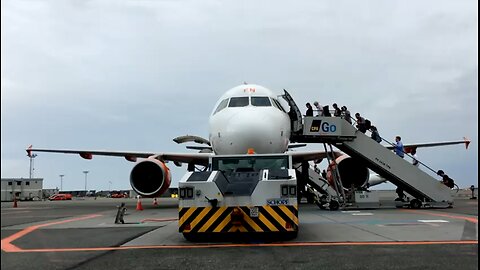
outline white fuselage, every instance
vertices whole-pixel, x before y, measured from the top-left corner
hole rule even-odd
[[[273,92],[268,89],[258,85],[247,84],[235,87],[226,92],[219,100],[216,104],[209,120],[209,139],[212,147],[215,154],[245,154],[251,149],[256,153],[262,154],[267,153],[283,153],[287,150],[291,131],[290,126],[290,120],[288,115],[281,106]]]

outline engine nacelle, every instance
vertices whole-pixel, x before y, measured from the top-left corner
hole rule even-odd
[[[353,187],[358,188],[364,186],[368,182],[369,178],[369,170],[365,164],[360,160],[351,157],[346,155],[344,155],[337,158],[335,162],[331,162],[327,170],[327,179],[332,187],[334,186],[333,169],[335,169],[335,163],[338,167],[338,169],[342,183],[342,184],[345,189],[349,189]]]
[[[171,174],[169,169],[164,162],[158,160],[153,158],[148,158],[137,163],[133,168],[130,174],[130,183],[132,188],[140,195],[144,197],[157,197],[164,193],[169,188],[171,181]]]

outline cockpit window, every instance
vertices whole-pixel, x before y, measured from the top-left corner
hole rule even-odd
[[[285,112],[284,108],[283,107],[279,102],[278,100],[274,99],[272,99],[277,108],[284,112]]]
[[[229,107],[241,107],[248,106],[249,104],[249,97],[232,97],[228,106]]]
[[[225,99],[222,101],[220,103],[214,113],[215,114],[223,109],[227,106],[228,102],[228,98],[226,99]]]
[[[272,106],[270,101],[268,97],[251,97],[251,102],[253,106],[264,106],[269,107],[267,106]]]

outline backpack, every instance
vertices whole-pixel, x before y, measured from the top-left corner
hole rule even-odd
[[[445,185],[449,187],[450,188],[454,188],[455,184],[454,185],[454,180],[452,179],[446,175],[444,175],[444,181]]]
[[[450,188],[454,188],[455,184],[454,185],[454,180],[450,178],[448,178],[447,182],[447,186]]]
[[[377,130],[376,135],[374,140],[379,143],[383,140],[382,139],[378,132]]]
[[[365,127],[367,130],[371,128],[371,121],[367,119],[365,119]]]

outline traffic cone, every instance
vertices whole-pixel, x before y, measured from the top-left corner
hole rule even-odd
[[[143,210],[143,209],[140,198],[138,198],[137,203],[136,210],[141,210],[139,211]]]
[[[153,203],[154,206],[158,206],[157,200],[158,199],[154,198]]]
[[[13,207],[16,208],[17,208],[17,200],[15,196],[14,199],[14,203]]]

